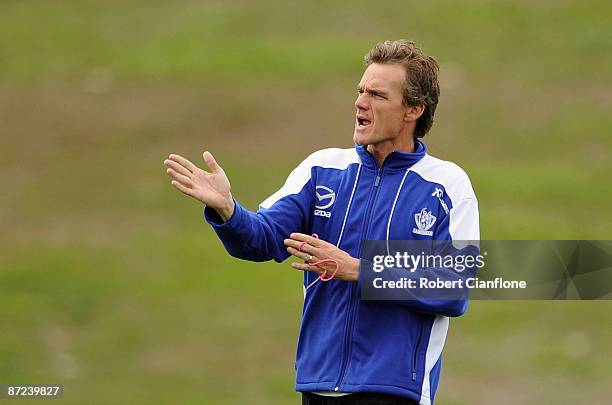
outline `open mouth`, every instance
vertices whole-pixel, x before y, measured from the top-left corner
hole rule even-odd
[[[364,128],[370,125],[371,123],[371,121],[365,118],[361,117],[357,117],[357,123],[358,127],[363,128]]]

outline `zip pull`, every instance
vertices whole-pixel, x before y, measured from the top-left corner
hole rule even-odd
[[[378,187],[381,179],[382,172],[382,168],[379,168],[377,174],[377,176],[375,180],[374,187]]]

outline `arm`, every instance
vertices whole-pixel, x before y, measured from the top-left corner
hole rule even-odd
[[[348,281],[360,281],[362,292],[365,284],[370,288],[369,294],[373,295],[371,287],[373,278],[380,276],[386,281],[395,281],[411,279],[418,285],[422,277],[432,281],[438,279],[450,282],[460,280],[464,283],[466,278],[474,276],[474,269],[470,268],[459,273],[450,268],[441,267],[437,268],[432,267],[420,268],[412,272],[408,270],[392,268],[386,269],[384,275],[372,272],[372,262],[364,259],[360,260],[351,256],[346,252],[327,242],[305,234],[295,233],[284,241],[288,252],[294,256],[304,261],[304,263],[297,262],[290,264],[295,270],[308,271],[328,277],[335,273],[334,279]],[[467,308],[467,288],[448,290],[439,289],[425,290],[417,288],[403,290],[386,290],[378,295],[364,299],[383,300],[388,300],[416,311],[430,314],[454,317],[462,315]],[[453,255],[470,255],[475,256],[477,250],[473,245],[460,250],[452,249],[445,254]],[[386,241],[379,241],[379,246],[373,249],[377,253],[385,251]],[[419,244],[418,251],[410,252],[417,256],[424,244]],[[451,242],[444,242],[435,245],[443,246]],[[414,250],[416,246],[410,246],[410,250]],[[315,265],[319,260],[324,263]],[[438,253],[444,255],[443,251]]]
[[[172,184],[179,190],[205,204],[204,217],[211,225],[221,240],[227,251],[234,257],[255,261],[264,261],[273,259],[280,262],[286,259],[289,255],[284,248],[283,241],[291,232],[308,228],[308,214],[311,210],[312,195],[311,166],[304,162],[291,173],[284,186],[279,191],[262,203],[257,213],[251,212],[238,203],[231,195],[229,181],[223,170],[209,153],[205,152],[204,159],[211,170],[210,173],[200,169],[187,160],[176,155],[172,155],[164,163],[168,169],[168,173],[173,179]]]
[[[478,203],[468,182],[468,190],[467,197],[463,197],[454,203],[448,215],[440,222],[434,234],[435,253],[454,256],[468,255],[475,256],[479,253],[478,243],[480,239]],[[466,287],[462,289],[454,289],[450,292],[443,290],[433,290],[429,291],[419,290],[415,296],[409,298],[405,293],[398,302],[420,312],[454,317],[463,315],[467,309],[467,298],[469,291]],[[464,286],[466,278],[475,276],[476,268],[468,268],[460,273],[451,268],[440,267],[436,268],[430,267],[412,272],[390,270],[395,277],[403,277],[415,279],[416,281],[425,275],[427,279],[432,280],[438,279],[451,282],[461,280]],[[454,247],[452,241],[470,242],[461,247]]]
[[[294,269],[314,272],[320,275],[324,273],[327,278],[334,273],[336,266],[332,260],[339,264],[335,279],[349,281],[359,281],[361,285],[372,285],[372,272],[361,272],[359,268],[371,268],[372,263],[365,260],[360,261],[332,244],[305,234],[293,233],[284,242],[289,253],[300,259],[310,263],[325,260],[331,260],[318,265],[303,263],[291,263]],[[469,255],[474,256],[478,254],[478,249],[475,245],[479,241],[478,209],[475,197],[468,197],[458,201],[438,226],[435,234],[437,253],[444,255]],[[387,296],[376,298],[389,300],[419,312],[453,317],[462,315],[467,310],[467,288],[450,290],[422,290],[417,289],[412,290],[390,291]],[[415,280],[417,284],[422,277],[432,280],[440,279],[451,282],[460,280],[464,283],[466,278],[474,276],[475,268],[470,268],[458,273],[454,269],[442,267],[437,268],[429,267],[412,272],[399,269],[387,269],[384,279],[388,281],[396,281],[403,278]],[[472,241],[469,245],[460,249],[453,247],[452,241]],[[382,246],[387,246],[386,241],[380,241],[381,246],[375,249],[377,254],[385,250]]]

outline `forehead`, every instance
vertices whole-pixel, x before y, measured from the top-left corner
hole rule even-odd
[[[374,63],[369,65],[365,71],[359,84],[360,86],[369,88],[388,89],[386,90],[397,89],[402,89],[406,73],[404,67],[399,64],[380,64]]]

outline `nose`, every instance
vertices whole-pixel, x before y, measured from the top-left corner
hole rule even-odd
[[[367,110],[368,105],[366,99],[366,95],[365,93],[362,93],[358,94],[357,98],[354,104],[357,110]]]

